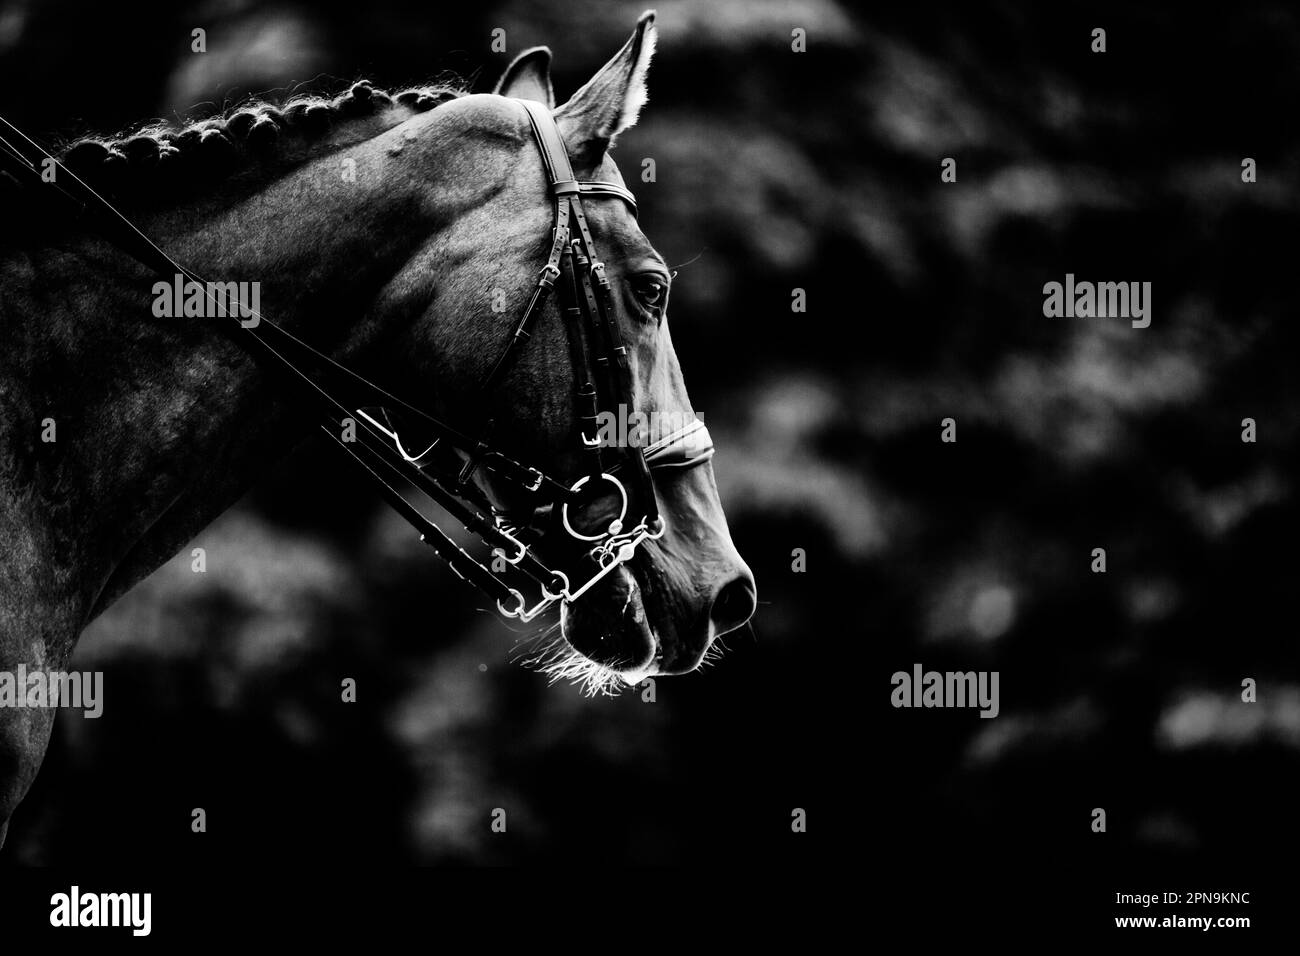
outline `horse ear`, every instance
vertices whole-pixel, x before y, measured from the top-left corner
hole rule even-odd
[[[556,112],[557,124],[577,165],[591,167],[598,163],[617,135],[635,124],[639,113],[647,98],[646,78],[656,42],[655,14],[653,10],[642,14],[632,35],[619,52]]]
[[[497,85],[494,92],[504,96],[541,102],[551,109],[555,108],[555,99],[550,76],[551,50],[544,46],[529,49],[519,54],[509,66]]]

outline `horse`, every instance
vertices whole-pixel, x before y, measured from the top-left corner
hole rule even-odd
[[[540,104],[562,140],[576,177],[608,187],[587,202],[585,226],[604,256],[610,324],[621,337],[630,401],[639,410],[677,421],[694,416],[665,316],[672,275],[637,223],[610,148],[642,110],[655,42],[654,14],[649,11],[620,50],[563,105],[556,105],[545,46],[520,53],[491,94],[429,86],[388,92],[361,80],[336,97],[295,96],[277,106],[260,100],[183,126],[145,128],[123,139],[82,138],[61,151],[60,164],[87,184],[108,184],[119,210],[171,259],[198,274],[258,279],[261,311],[328,359],[383,379],[384,387],[447,421],[491,425],[492,444],[567,481],[585,469],[585,449],[570,442],[582,412],[571,386],[575,361],[557,301],[541,309],[526,347],[487,393],[478,388],[535,284],[536,268],[555,238],[555,203],[526,105]],[[203,320],[156,318],[151,269],[76,220],[51,222],[39,212],[14,218],[0,236],[0,397],[0,672],[61,672],[88,622],[177,552],[312,431],[314,422],[265,364]],[[651,497],[663,524],[578,599],[561,601],[559,627],[568,648],[590,666],[629,679],[690,673],[719,636],[746,624],[757,605],[754,578],[731,539],[710,462],[655,473]],[[45,756],[55,710],[0,708],[0,845]],[[476,497],[505,512],[519,492],[489,469],[466,470]]]

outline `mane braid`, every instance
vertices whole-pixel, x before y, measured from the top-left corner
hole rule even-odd
[[[250,99],[218,116],[179,124],[159,123],[117,137],[85,136],[70,143],[57,154],[59,161],[87,182],[129,204],[160,205],[212,190],[247,173],[280,173],[307,160],[377,134],[418,113],[425,112],[466,93],[459,85],[436,85],[387,90],[374,87],[368,80],[360,80],[332,99],[313,94],[294,96],[278,104]],[[345,135],[348,122],[357,125],[355,140]]]

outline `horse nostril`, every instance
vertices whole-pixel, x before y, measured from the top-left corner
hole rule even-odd
[[[715,636],[720,636],[744,625],[756,611],[756,593],[752,578],[747,575],[742,575],[731,580],[721,588],[715,598],[710,611],[710,620],[715,629]]]

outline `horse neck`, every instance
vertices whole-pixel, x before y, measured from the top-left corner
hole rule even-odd
[[[168,558],[235,499],[313,424],[300,412],[284,405],[276,382],[212,325],[232,318],[155,318],[152,289],[157,277],[96,239],[86,238],[0,262],[0,318],[13,347],[0,367],[0,388],[12,410],[1,425],[6,468],[0,475],[0,508],[33,528],[39,570],[58,569],[79,588],[86,612],[97,611]],[[338,155],[322,159],[222,210],[175,209],[144,221],[143,230],[176,261],[207,280],[260,282],[260,312],[340,358],[380,331],[371,305],[427,233],[414,220],[407,198],[392,192],[380,176],[346,178]],[[385,319],[419,304],[387,302]],[[42,423],[52,419],[54,441],[41,441]]]

